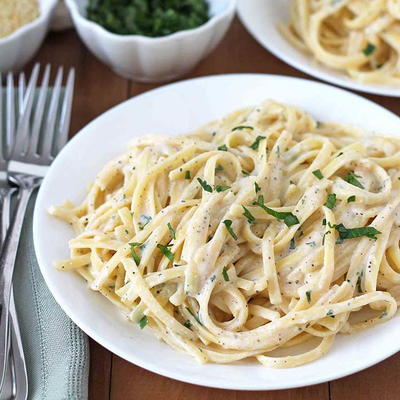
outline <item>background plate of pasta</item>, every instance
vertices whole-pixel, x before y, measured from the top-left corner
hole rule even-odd
[[[100,116],[74,137],[55,160],[39,192],[34,218],[34,239],[38,260],[47,284],[62,308],[87,334],[120,357],[160,374],[187,382],[221,388],[254,390],[298,387],[338,378],[376,363],[399,350],[400,320],[396,312],[400,291],[400,216],[400,160],[399,118],[379,106],[348,92],[310,81],[269,75],[226,75],[190,80],[166,86],[129,100]]]
[[[338,85],[365,92],[389,96],[400,96],[400,3],[396,0],[257,0],[251,1],[239,0],[238,9],[241,20],[257,41],[276,56],[292,66],[315,77]]]

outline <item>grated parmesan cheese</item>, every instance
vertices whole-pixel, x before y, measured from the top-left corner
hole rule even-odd
[[[6,37],[24,25],[25,25],[37,18],[39,15],[39,8],[37,0],[0,0],[0,38]]]

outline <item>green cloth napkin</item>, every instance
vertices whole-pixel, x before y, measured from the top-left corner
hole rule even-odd
[[[67,316],[53,298],[45,283],[38,266],[33,244],[32,221],[34,202],[33,198],[28,208],[19,248],[14,275],[14,283],[15,299],[27,366],[29,387],[29,400],[75,400],[88,399],[89,346],[87,337]],[[51,245],[51,237],[48,244]]]

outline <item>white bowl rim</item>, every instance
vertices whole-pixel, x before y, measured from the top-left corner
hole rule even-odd
[[[76,318],[73,311],[54,288],[52,281],[46,273],[46,269],[43,267],[42,256],[36,239],[37,235],[39,213],[38,210],[39,199],[42,195],[42,191],[39,189],[38,198],[35,205],[33,219],[33,229],[34,247],[40,270],[46,284],[55,300],[72,321],[91,338],[103,346],[108,350],[127,361],[149,371],[165,377],[183,382],[206,387],[235,390],[257,391],[262,390],[284,390],[314,385],[338,379],[356,373],[372,366],[388,358],[400,350],[400,345],[385,352],[381,352],[372,359],[361,368],[351,367],[344,370],[340,370],[334,375],[327,378],[320,379],[316,377],[304,383],[292,384],[284,387],[278,386],[266,389],[249,386],[240,388],[221,385],[216,386],[212,384],[206,383],[194,375],[189,379],[178,374],[169,372],[157,367],[156,364],[130,359],[124,353],[120,352],[117,346],[112,342],[108,342],[102,338],[100,334],[85,322]],[[257,76],[262,77],[266,76],[278,79],[285,79],[295,81],[301,81],[309,84],[327,87],[337,92],[345,93],[354,98],[361,98],[366,104],[370,104],[395,117],[400,118],[393,112],[373,101],[358,94],[349,91],[345,89],[336,87],[329,84],[308,79],[283,75],[256,73],[232,73],[230,74],[218,74],[186,79],[160,86],[125,100],[103,112],[79,130],[69,141],[66,146],[69,146],[77,140],[81,135],[85,134],[87,127],[95,123],[106,114],[128,102],[135,98],[137,98],[162,90],[167,87],[184,84],[191,81],[198,81],[212,79],[216,78]]]
[[[113,40],[118,40],[121,42],[127,42],[133,39],[142,42],[165,42],[171,39],[179,39],[193,34],[194,33],[201,33],[222,20],[228,17],[235,12],[236,8],[237,0],[227,0],[228,4],[225,10],[218,14],[213,16],[205,23],[195,28],[178,31],[171,34],[159,37],[150,37],[142,35],[123,35],[114,33],[107,30],[101,25],[86,18],[79,12],[77,4],[75,0],[64,0],[71,13],[73,20],[77,20],[88,28],[98,32],[100,34],[104,35]]]
[[[51,14],[57,4],[57,0],[46,0],[51,4],[45,13],[44,13],[41,6],[42,4],[42,0],[38,0],[40,11],[39,16],[30,22],[20,27],[9,35],[5,36],[4,38],[0,38],[0,45],[11,41],[21,36],[26,32],[38,26],[44,22],[47,17]]]

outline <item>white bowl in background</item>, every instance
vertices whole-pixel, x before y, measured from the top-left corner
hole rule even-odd
[[[40,11],[39,17],[27,24],[21,27],[11,34],[5,37],[0,39],[0,72],[4,72],[21,69],[34,55],[42,43],[48,29],[51,16],[58,0],[38,0]]]
[[[364,83],[347,76],[344,72],[335,70],[326,66],[315,60],[312,56],[301,51],[296,48],[288,41],[283,36],[277,29],[278,23],[289,21],[289,4],[290,0],[238,0],[238,14],[242,22],[253,37],[266,49],[286,63],[297,69],[317,78],[327,82],[354,90],[385,96],[400,97],[400,86],[375,83]]]
[[[82,40],[94,55],[107,64],[118,74],[129,79],[145,82],[156,82],[173,80],[189,72],[198,62],[209,54],[218,44],[226,32],[234,16],[236,5],[236,0],[209,0],[211,18],[204,24],[196,28],[177,32],[167,36],[154,38],[138,35],[120,35],[108,31],[98,24],[88,20],[85,16],[85,8],[88,0],[66,0],[66,4],[69,9],[74,24]]]

